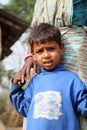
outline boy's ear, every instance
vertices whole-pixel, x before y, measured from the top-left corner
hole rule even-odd
[[[61,52],[61,57],[64,53],[64,44],[61,44],[60,46]]]

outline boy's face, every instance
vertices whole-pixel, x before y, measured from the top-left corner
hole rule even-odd
[[[51,41],[53,42],[48,42],[41,44],[42,43],[38,43],[40,44],[34,43],[33,50],[33,57],[36,62],[42,67],[48,70],[50,70],[57,66],[60,62],[61,58],[62,54],[63,56],[64,50],[64,45],[63,44],[59,46],[55,41]]]

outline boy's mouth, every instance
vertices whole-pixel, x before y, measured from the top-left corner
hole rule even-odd
[[[53,62],[52,59],[51,61],[47,61],[43,62],[44,65],[48,67],[52,66]]]

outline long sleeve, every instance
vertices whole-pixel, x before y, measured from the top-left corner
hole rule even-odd
[[[10,99],[12,105],[17,112],[21,115],[27,117],[28,111],[30,106],[31,100],[31,90],[30,85],[24,90],[22,89],[22,85],[17,86],[17,85],[12,84],[11,88]]]
[[[75,111],[79,114],[80,114],[85,117],[87,117],[87,88],[83,82],[78,78],[78,75],[74,81],[73,86],[74,86],[73,89],[73,93],[72,91],[73,95],[73,99],[75,103]]]

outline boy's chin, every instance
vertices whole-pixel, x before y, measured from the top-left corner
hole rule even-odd
[[[53,70],[55,67],[45,67],[43,68],[49,71]]]

